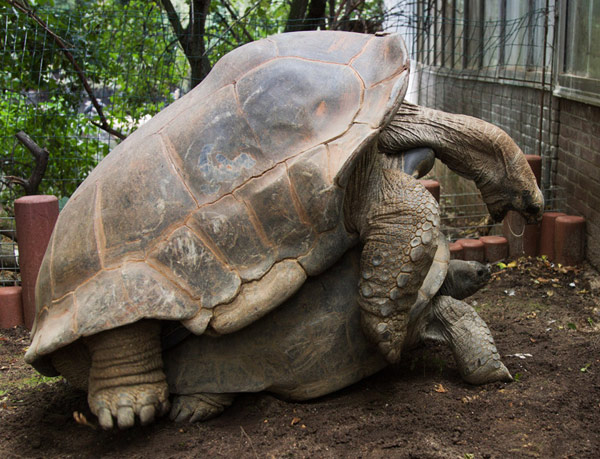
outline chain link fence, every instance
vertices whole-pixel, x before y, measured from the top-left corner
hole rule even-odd
[[[312,23],[288,20],[286,2],[271,2],[267,11],[264,2],[253,3],[240,12],[224,7],[213,9],[206,19],[202,35],[181,37],[181,32],[191,29],[186,11],[166,13],[157,2],[98,2],[99,8],[92,11],[69,6],[33,10],[33,14],[1,4],[0,111],[0,286],[18,283],[18,246],[14,229],[12,201],[24,193],[23,181],[31,181],[35,162],[29,150],[14,136],[21,130],[49,153],[48,166],[36,192],[57,195],[62,206],[91,170],[120,140],[192,87],[193,65],[212,64],[228,51],[248,41],[284,31],[314,27]],[[534,0],[528,2],[451,0],[419,1],[376,2],[375,7],[345,16],[312,19],[318,26],[359,32],[394,31],[404,35],[412,60],[412,74],[408,100],[454,113],[466,113],[493,122],[506,130],[527,153],[543,157],[542,183],[549,209],[561,210],[561,191],[552,186],[556,163],[557,124],[552,89],[554,15],[553,2]],[[450,238],[497,231],[486,218],[487,214],[475,188],[438,164],[430,176],[441,181],[443,222]],[[204,36],[200,53],[193,62],[182,46],[199,40]]]

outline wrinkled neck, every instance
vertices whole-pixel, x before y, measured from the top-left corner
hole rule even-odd
[[[361,233],[361,228],[365,227],[369,204],[377,197],[378,184],[381,180],[380,153],[379,155],[376,144],[363,154],[359,159],[349,179],[346,189],[344,205],[344,214],[346,229],[351,232]]]
[[[379,138],[379,147],[382,152],[392,153],[410,148],[426,146],[433,148],[436,156],[453,171],[464,177],[475,181],[480,189],[488,179],[487,176],[493,172],[495,177],[502,173],[508,177],[511,168],[507,161],[511,161],[520,150],[508,135],[498,127],[479,119],[464,115],[449,114],[441,111],[410,104],[404,103]],[[487,166],[493,164],[492,168]]]
[[[378,145],[381,151],[391,153],[411,148],[425,146],[432,148],[435,152],[435,156],[456,173],[475,182],[492,216],[499,221],[510,208],[516,210],[528,218],[539,218],[543,209],[543,197],[536,184],[535,178],[521,150],[506,132],[490,123],[470,116],[451,114],[406,103],[403,103],[395,116],[379,137]]]

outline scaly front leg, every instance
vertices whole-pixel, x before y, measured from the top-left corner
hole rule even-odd
[[[431,266],[437,247],[437,235],[439,223],[439,208],[431,194],[413,178],[396,169],[384,169],[380,172],[373,170],[380,177],[370,181],[367,195],[370,199],[367,209],[361,212],[360,234],[364,244],[361,260],[361,277],[359,285],[359,302],[362,312],[362,320],[365,333],[372,340],[390,363],[396,362],[400,359],[402,347],[406,336],[409,311],[419,297],[419,290]]]
[[[157,417],[165,414],[169,410],[168,389],[163,367],[160,339],[160,324],[156,321],[144,320],[136,323],[100,333],[86,338],[85,342],[91,354],[91,365],[88,388],[88,402],[91,410],[98,418],[101,426],[106,429],[112,429],[115,418],[120,429],[134,426],[136,414],[143,425],[150,423]]]

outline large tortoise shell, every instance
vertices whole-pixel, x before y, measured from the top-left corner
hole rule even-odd
[[[275,36],[242,46],[223,57],[201,84],[150,120],[112,151],[83,182],[61,212],[41,268],[36,289],[37,311],[32,343],[25,359],[47,374],[54,371],[42,357],[80,338],[146,318],[179,320],[197,335],[203,332],[209,324],[221,334],[237,330],[282,302],[301,286],[307,275],[316,275],[334,263],[355,241],[356,236],[345,232],[342,215],[344,188],[357,158],[370,146],[402,102],[408,79],[408,61],[404,43],[398,35],[377,36],[339,32],[301,32]],[[257,311],[247,295],[262,295],[270,308]],[[245,308],[240,321],[236,308]]]

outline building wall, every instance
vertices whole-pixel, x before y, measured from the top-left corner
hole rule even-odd
[[[596,268],[600,270],[600,108],[566,99],[560,99],[560,106],[558,148],[558,167],[556,177],[557,185],[564,188],[566,199],[566,211],[570,214],[586,217],[586,255],[588,259]]]

